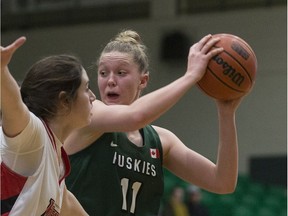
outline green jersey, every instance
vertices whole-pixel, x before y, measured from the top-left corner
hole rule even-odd
[[[143,147],[138,147],[129,140],[125,133],[118,132],[112,133],[105,133],[97,140],[87,148],[75,154],[70,156],[71,168],[71,172],[66,181],[67,187],[77,198],[89,215],[94,216],[156,216],[159,210],[161,198],[163,193],[164,187],[162,164],[162,148],[159,136],[152,126],[147,126],[140,130],[143,140]]]

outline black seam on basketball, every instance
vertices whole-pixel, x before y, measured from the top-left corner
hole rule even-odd
[[[251,83],[252,86],[253,83],[252,79],[249,73],[243,65],[231,54],[225,50],[222,52],[224,52],[232,58],[243,68],[249,79]],[[213,47],[218,48],[220,47],[214,45]]]
[[[250,74],[242,64],[231,54],[229,52],[225,51],[225,53],[226,53],[237,62],[238,62],[239,66],[240,64],[241,66],[244,70],[248,76],[251,83],[252,85],[253,82],[251,77]]]
[[[229,85],[221,80],[208,66],[207,68],[208,70],[216,79],[229,88],[233,90],[241,93],[245,93],[245,91],[242,91],[234,88]]]

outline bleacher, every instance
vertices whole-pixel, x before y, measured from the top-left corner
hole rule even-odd
[[[209,210],[210,216],[287,216],[287,191],[286,187],[268,184],[260,183],[253,180],[248,176],[239,174],[238,181],[236,189],[234,193],[226,195],[221,195],[212,193],[202,190],[202,202],[207,208]],[[185,189],[190,185],[185,182],[170,172],[164,169],[165,182],[163,204],[169,199],[169,195],[172,188],[176,186],[180,186]]]

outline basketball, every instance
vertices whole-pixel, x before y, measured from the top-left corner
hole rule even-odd
[[[224,49],[221,53],[213,57],[209,62],[204,76],[197,84],[200,88],[203,91],[209,96],[216,99],[227,100],[235,99],[243,96],[248,93],[253,86],[255,82],[255,78],[257,69],[257,61],[256,56],[249,44],[239,37],[234,35],[228,34],[216,34],[211,37],[219,37],[220,41],[215,44],[214,47],[223,47]]]

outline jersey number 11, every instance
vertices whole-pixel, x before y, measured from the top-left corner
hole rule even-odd
[[[132,201],[130,209],[130,213],[135,213],[136,202],[138,193],[140,188],[142,184],[141,182],[134,182],[132,185]],[[129,183],[129,179],[127,178],[122,178],[121,180],[122,192],[123,198],[122,209],[126,211],[128,210],[127,203],[127,195]]]

